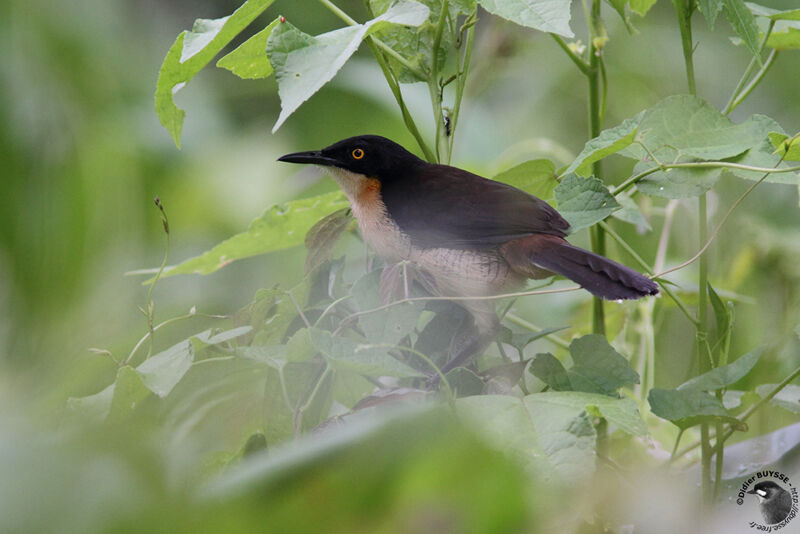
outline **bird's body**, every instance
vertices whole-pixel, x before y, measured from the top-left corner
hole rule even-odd
[[[360,136],[343,140],[320,151],[303,152],[282,156],[281,161],[318,164],[327,167],[348,198],[364,239],[381,258],[390,263],[406,260],[416,263],[426,276],[426,288],[435,295],[455,297],[478,297],[500,294],[522,288],[527,278],[542,278],[557,273],[575,281],[595,295],[608,299],[630,299],[656,294],[657,286],[653,281],[624,266],[588,251],[573,246],[565,241],[570,225],[557,211],[544,201],[511,186],[490,180],[455,167],[426,163],[390,140],[377,136]],[[492,302],[478,300],[459,301],[472,314],[477,331],[476,340],[461,350],[463,354],[454,356],[451,367],[468,359],[467,351],[483,350],[499,325]]]

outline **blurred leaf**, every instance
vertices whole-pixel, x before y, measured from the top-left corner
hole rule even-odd
[[[553,162],[547,159],[537,159],[524,162],[500,173],[494,176],[493,180],[508,184],[545,200],[550,200],[554,198],[553,192],[558,183],[555,172],[555,167]]]
[[[264,416],[263,432],[268,445],[272,447],[285,441],[294,434],[294,410],[297,406],[286,404],[292,401],[285,397],[284,389],[285,385],[281,381],[281,369],[269,369],[264,380],[263,396],[261,406]]]
[[[664,163],[671,163],[678,156],[694,157],[703,160],[721,159],[736,156],[763,141],[762,123],[752,118],[740,124],[735,124],[727,117],[698,97],[687,95],[674,95],[664,99],[646,111],[639,128],[639,139],[646,146]],[[645,161],[648,155],[644,149],[634,144],[622,150],[621,154]]]
[[[667,390],[655,388],[650,390],[648,398],[652,413],[662,418],[670,421],[681,429],[685,429],[705,421],[718,421],[730,424],[739,431],[747,428],[745,424],[734,417],[732,417],[719,400],[706,392],[695,389]]]
[[[456,399],[456,410],[460,418],[472,426],[498,448],[511,452],[536,474],[537,480],[570,484],[588,480],[595,468],[595,431],[585,412],[585,406],[562,405],[557,402],[549,403],[543,397],[559,393],[547,393],[522,399],[504,395],[481,395]]]
[[[458,367],[448,372],[445,376],[453,392],[459,397],[464,397],[474,395],[478,395],[482,393],[484,386],[482,378],[469,369],[462,367]]]
[[[106,420],[113,421],[119,421],[131,414],[138,404],[145,400],[151,393],[150,389],[144,384],[142,375],[129,366],[126,365],[119,368],[117,374],[113,387],[114,391],[108,415]]]
[[[268,38],[276,25],[280,23],[280,18],[275,18],[268,26],[251,37],[234,50],[223,57],[216,63],[217,67],[224,68],[243,79],[261,79],[270,76],[273,71],[266,52]]]
[[[677,388],[681,391],[689,390],[702,391],[714,391],[733,384],[748,374],[756,364],[763,353],[763,346],[756,349],[741,356],[736,360],[728,365],[720,366],[687,381]]]
[[[698,196],[709,190],[715,185],[722,173],[722,168],[673,168],[653,173],[636,182],[636,189],[649,196],[672,199],[689,198]],[[637,174],[657,166],[654,162],[638,162],[634,167],[633,173]],[[686,162],[684,159],[679,162]]]
[[[215,20],[198,19],[191,32],[184,31],[177,38],[167,53],[159,72],[155,97],[155,108],[161,123],[170,133],[177,146],[181,146],[181,133],[185,112],[176,106],[173,99],[174,94],[183,87],[237,35],[267,8],[275,0],[248,0],[230,16]]]
[[[602,394],[615,396],[618,389],[624,385],[639,384],[639,377],[623,356],[613,349],[603,335],[591,334],[572,340],[569,350],[574,364],[568,371],[552,354],[538,354],[531,364],[530,371],[556,391],[576,391]]]
[[[639,436],[647,434],[647,429],[640,416],[635,402],[629,399],[617,399],[603,395],[574,392],[546,392],[526,396],[522,399],[501,395],[484,395],[461,398],[456,401],[457,413],[499,447],[513,452],[536,472],[537,478],[569,484],[584,480],[594,471],[595,455],[594,449],[596,436],[588,411],[596,412],[627,433]]]
[[[382,310],[365,314],[358,317],[358,323],[370,343],[395,345],[413,331],[417,324],[423,305],[419,302],[409,302],[391,306]],[[361,277],[352,287],[351,292],[360,312],[371,310],[381,306],[379,285],[381,277],[381,270],[375,270]]]
[[[138,366],[137,370],[140,374],[142,380],[146,387],[162,398],[169,394],[174,387],[189,369],[193,360],[193,353],[189,338],[178,343],[167,349],[153,356]]]
[[[600,180],[594,177],[586,178],[581,178],[573,173],[564,177],[554,192],[559,212],[570,224],[570,232],[574,232],[582,228],[590,226],[604,219],[614,211],[621,207]]]
[[[349,422],[273,450],[268,454],[254,455],[223,473],[205,488],[198,507],[209,517],[201,523],[211,532],[230,532],[234,526],[247,525],[235,531],[355,533],[360,532],[462,532],[469,534],[531,531],[528,524],[530,496],[526,477],[517,464],[506,456],[490,449],[456,423],[453,417],[439,411],[428,413],[408,409],[377,417],[371,413],[351,418]]]
[[[306,272],[310,271],[322,263],[331,259],[333,255],[333,248],[352,222],[353,220],[349,208],[342,208],[329,215],[319,220],[308,232],[305,237],[305,245],[308,251],[305,264]]]
[[[710,29],[714,29],[716,19],[723,7],[724,0],[698,0],[698,7],[706,20]]]
[[[785,161],[781,161],[780,152],[777,154],[771,141],[775,135],[784,135],[781,127],[775,120],[763,115],[753,115],[745,122],[752,122],[759,131],[762,141],[739,156],[725,160],[735,163],[765,168],[784,167],[790,166]],[[797,173],[776,173],[768,176],[764,181],[771,183],[780,183],[798,185],[800,178]],[[724,170],[741,178],[752,180],[759,180],[764,176],[764,172],[756,172],[730,168]]]
[[[800,386],[793,384],[789,384],[776,394],[770,401],[771,404],[788,410],[796,414],[800,414]],[[776,388],[777,384],[762,384],[756,388],[756,393],[763,398]]]
[[[569,25],[571,14],[571,0],[478,0],[479,4],[489,12],[517,24],[541,31],[554,33],[569,38],[575,37]]]
[[[723,0],[723,4],[725,8],[726,15],[734,30],[761,65],[762,62],[760,52],[760,43],[758,26],[756,25],[755,18],[745,4],[743,0]]]
[[[768,137],[771,145],[775,148],[774,152],[783,157],[784,160],[795,161],[800,161],[800,136],[795,136],[791,138],[782,132],[773,132],[768,133]]]
[[[400,24],[406,26],[420,26],[428,17],[429,11],[426,6],[410,0],[399,0],[383,14],[363,24],[338,29],[315,37],[302,32],[287,22],[281,23],[269,36],[267,44],[267,53],[276,75],[281,103],[281,112],[272,130],[274,133],[298,107],[332,79],[368,35],[389,24]]]
[[[633,118],[627,119],[617,126],[603,131],[596,137],[588,141],[582,151],[561,175],[566,175],[572,172],[583,177],[587,177],[592,174],[592,164],[631,145],[634,141],[640,124],[646,112],[642,111]]]
[[[113,383],[96,394],[82,397],[70,397],[67,401],[67,408],[72,411],[83,415],[92,420],[104,420],[108,415],[114,394],[115,384]]]
[[[625,194],[621,194],[615,197],[615,198],[622,208],[612,213],[612,217],[635,225],[637,228],[647,230],[652,230],[651,226],[645,218],[638,204],[629,196]]]
[[[348,205],[343,193],[337,191],[314,197],[296,200],[270,207],[258,218],[251,222],[246,232],[235,235],[202,254],[165,269],[161,278],[178,274],[210,274],[234,261],[260,254],[286,249],[302,244],[306,233],[320,218]]]
[[[334,336],[329,332],[313,328],[309,330],[310,339],[316,349],[323,353],[332,367],[373,376],[383,376],[406,377],[425,376],[391,356],[385,347],[367,344],[361,344],[351,339],[340,336]]]

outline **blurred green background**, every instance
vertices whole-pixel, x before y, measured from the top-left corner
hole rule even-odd
[[[147,330],[138,308],[146,299],[141,277],[124,276],[127,271],[159,265],[164,251],[164,237],[153,197],[161,197],[171,222],[170,264],[197,254],[237,232],[272,203],[334,189],[333,182],[317,173],[275,163],[286,152],[320,147],[350,135],[377,133],[416,148],[403,126],[390,93],[370,56],[363,50],[274,135],[269,132],[279,112],[275,80],[242,81],[226,71],[209,67],[177,95],[176,102],[187,111],[182,150],[177,150],[152,108],[158,67],[176,35],[198,18],[217,18],[233,12],[239,1],[84,0],[77,2],[5,0],[0,8],[0,41],[5,56],[0,69],[0,402],[13,417],[29,414],[32,426],[56,421],[67,397],[93,394],[112,381],[117,367],[109,358],[89,351],[93,346],[123,357]],[[549,157],[562,166],[581,150],[587,138],[586,87],[580,74],[549,37],[482,14],[456,145],[454,164],[488,176],[531,157]],[[791,333],[800,318],[800,213],[796,186],[763,184],[740,207],[711,249],[711,281],[719,290],[740,295],[731,354],[738,355],[763,342],[773,347],[751,378],[753,384],[777,381],[797,365],[798,341]],[[686,92],[677,25],[670,2],[661,0],[637,26],[641,33],[629,35],[611,9],[605,9],[610,40],[605,50],[610,88],[606,126],[612,126],[668,95]],[[185,312],[192,306],[205,313],[230,314],[248,301],[258,288],[290,283],[301,277],[304,251],[294,250],[235,263],[212,276],[179,276],[160,282],[154,296],[159,321]],[[697,92],[714,105],[722,108],[750,58],[747,51],[730,43],[730,27],[721,19],[712,33],[695,17]],[[800,53],[785,52],[752,96],[731,116],[737,122],[756,112],[773,117],[790,133],[800,130]],[[656,386],[673,387],[690,375],[693,338],[683,317],[669,312],[655,325],[658,360]],[[318,3],[278,1],[247,31],[248,36],[280,13],[311,35],[342,25]],[[697,251],[695,199],[679,202],[666,265],[680,262]],[[576,317],[589,320],[584,297],[565,296],[543,310],[534,299],[520,305],[534,321],[549,325]],[[749,184],[725,175],[709,199],[714,221]],[[427,87],[405,86],[410,107],[430,132]],[[633,226],[619,225],[639,252],[651,261],[657,248],[658,233],[637,234]],[[203,318],[158,333],[157,346],[164,347],[203,327]],[[612,159],[606,168],[612,183],[628,177],[631,164]],[[337,4],[361,21],[365,13],[361,0],[342,0]],[[697,278],[691,267],[673,278],[691,288]],[[754,422],[755,434],[783,425],[763,418]],[[789,9],[795,1],[770,2],[771,7]],[[655,209],[653,226],[660,226],[662,213]]]

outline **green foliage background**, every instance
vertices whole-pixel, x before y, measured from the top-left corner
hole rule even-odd
[[[336,190],[331,180],[274,163],[286,152],[320,147],[350,135],[378,133],[415,148],[377,67],[364,46],[331,83],[309,99],[274,135],[269,132],[280,112],[275,79],[242,81],[222,69],[206,69],[175,97],[187,114],[180,152],[152,110],[157,68],[179,30],[190,27],[196,17],[224,17],[240,5],[235,1],[177,2],[88,0],[64,6],[55,2],[9,0],[0,7],[0,40],[6,53],[0,65],[0,173],[0,466],[15,466],[0,482],[0,502],[0,517],[15,517],[17,531],[45,531],[60,523],[66,531],[179,529],[205,522],[206,528],[250,528],[267,520],[278,530],[312,509],[308,525],[341,513],[332,530],[353,531],[352,517],[378,510],[359,527],[365,531],[390,531],[398,525],[428,525],[415,500],[461,485],[476,492],[452,497],[454,510],[476,510],[482,502],[505,503],[495,518],[492,509],[476,511],[476,532],[518,528],[546,512],[547,494],[516,475],[515,464],[436,414],[409,423],[365,424],[364,434],[378,443],[430,441],[432,453],[411,448],[375,456],[369,468],[397,476],[363,481],[359,459],[371,449],[355,438],[357,450],[341,449],[343,467],[327,472],[324,454],[308,465],[288,457],[285,464],[252,467],[275,485],[246,492],[234,483],[222,499],[197,500],[192,488],[228,461],[215,439],[227,426],[204,428],[190,440],[162,443],[157,418],[144,416],[98,428],[70,418],[66,398],[97,394],[118,376],[112,359],[87,349],[94,347],[125,357],[147,329],[139,310],[147,294],[140,277],[125,277],[124,272],[160,264],[164,235],[151,199],[158,194],[170,215],[172,262],[199,254],[243,229],[270,204]],[[483,12],[452,163],[489,177],[533,158],[550,158],[558,167],[570,164],[588,139],[584,79],[546,34],[526,30]],[[758,187],[724,228],[710,252],[711,284],[736,302],[736,323],[730,353],[739,356],[762,344],[770,348],[751,373],[735,385],[742,390],[779,381],[797,366],[800,343],[791,333],[800,320],[800,217],[796,185],[766,185]],[[662,0],[643,18],[633,18],[639,33],[630,34],[610,8],[604,13],[610,37],[604,53],[613,87],[605,122],[610,127],[673,94],[685,93],[685,79],[673,6]],[[251,300],[257,289],[300,282],[305,251],[297,247],[234,263],[210,276],[173,276],[159,283],[154,296],[159,321],[196,308],[199,315],[156,333],[155,353],[217,323],[201,314],[230,314]],[[712,33],[695,17],[696,65],[700,95],[721,109],[750,58],[747,48],[731,46],[731,30],[720,18]],[[753,94],[730,116],[737,124],[756,112],[775,118],[788,133],[800,131],[800,53],[785,53]],[[673,308],[655,324],[656,388],[673,388],[695,374],[691,325]],[[539,325],[573,325],[564,338],[589,333],[590,301],[585,295],[567,294],[542,306],[539,296],[517,301],[518,314]],[[342,26],[326,9],[282,1],[248,30],[248,37],[280,13],[313,36]],[[678,204],[668,259],[677,264],[698,249],[692,200]],[[710,201],[711,216],[719,216],[749,184],[725,174]],[[797,421],[790,411],[770,410],[751,419],[748,437],[766,434]],[[638,232],[631,224],[616,228],[647,259],[655,255],[658,234]],[[612,157],[604,172],[615,185],[631,175],[632,161]],[[428,116],[427,90],[406,86],[408,105],[417,116]],[[269,496],[281,513],[262,518],[258,496]],[[345,11],[365,21],[362,1],[339,1]],[[673,494],[674,510],[683,506],[666,481],[653,495]],[[692,287],[697,275],[689,268],[675,277]],[[220,397],[243,386],[222,383],[213,395]],[[117,511],[104,519],[77,497],[93,500],[94,509]],[[242,444],[232,437],[225,450],[233,457]],[[591,507],[598,504],[588,494],[573,497]],[[327,497],[307,502],[309,487]],[[573,238],[578,245],[589,245],[584,231]],[[148,519],[137,526],[129,520],[139,512]],[[610,312],[609,323],[621,326],[623,317]],[[633,266],[624,250],[612,254]],[[789,0],[771,6],[789,10]],[[399,453],[397,467],[386,460]],[[288,479],[288,491],[274,489]]]

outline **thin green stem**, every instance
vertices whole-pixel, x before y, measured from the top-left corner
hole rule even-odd
[[[368,41],[368,44],[379,65],[400,109],[406,127],[414,137],[423,153],[426,160],[431,163],[436,163],[436,157],[428,146],[418,129],[409,111],[404,102],[401,90],[397,81],[395,80],[390,68],[383,55],[374,43]]]
[[[507,319],[511,322],[529,330],[535,333],[538,333],[544,330],[544,329],[512,313],[507,313],[505,317]],[[544,337],[554,344],[565,349],[569,349],[570,343],[555,334],[549,334]]]
[[[605,222],[601,221],[599,224],[603,227],[606,233],[610,236],[625,250],[627,251],[646,273],[653,275],[653,268],[643,259],[638,254],[628,243]],[[697,325],[697,319],[691,313],[688,308],[672,290],[668,285],[657,280],[655,280],[659,285],[662,291],[673,300],[673,301],[689,320],[692,324]],[[654,280],[657,277],[653,276]]]
[[[693,61],[693,55],[694,49],[692,36],[691,17],[694,10],[694,0],[672,0],[677,13],[681,36],[682,47],[688,87],[690,94],[695,95],[697,94]]]
[[[442,108],[443,88],[439,83],[439,72],[438,65],[440,48],[448,11],[448,0],[444,0],[442,3],[433,43],[430,70],[431,74],[428,78],[428,82],[435,126],[435,133],[434,148],[437,162],[441,162],[441,145],[443,140],[442,129],[444,122],[444,118]]]
[[[759,59],[765,48],[767,40],[773,29],[776,21],[771,19],[768,28],[762,40],[759,50],[759,55],[753,57],[744,72],[731,95],[728,102],[723,110],[723,114],[728,115],[735,107],[733,104],[755,69],[759,62]]]
[[[741,92],[730,105],[730,108],[726,107],[726,114],[732,111],[741,104],[762,80],[778,55],[778,49],[773,49],[769,55],[761,68],[753,79]]]
[[[456,91],[451,119],[451,124],[446,163],[449,164],[451,160],[454,144],[455,133],[457,128],[460,115],[460,109],[468,74],[474,39],[475,28],[475,24],[477,20],[477,9],[465,20],[465,25],[468,25],[467,30],[466,47],[459,65],[459,69],[457,74]]]
[[[589,72],[589,64],[584,59],[574,52],[564,40],[558,35],[550,33],[551,36],[567,55],[583,74],[588,76]]]
[[[600,68],[602,49],[597,47],[596,30],[600,23],[600,0],[592,0],[591,8],[587,22],[589,26],[590,37],[589,58],[589,68],[586,74],[589,87],[589,129],[590,139],[597,137],[602,129],[601,100]],[[598,297],[593,297],[592,318],[592,331],[598,334],[605,335],[606,331],[603,300]],[[605,237],[602,229],[593,226],[590,230],[592,249],[596,254],[605,255]],[[603,181],[601,160],[592,163],[593,176]]]

